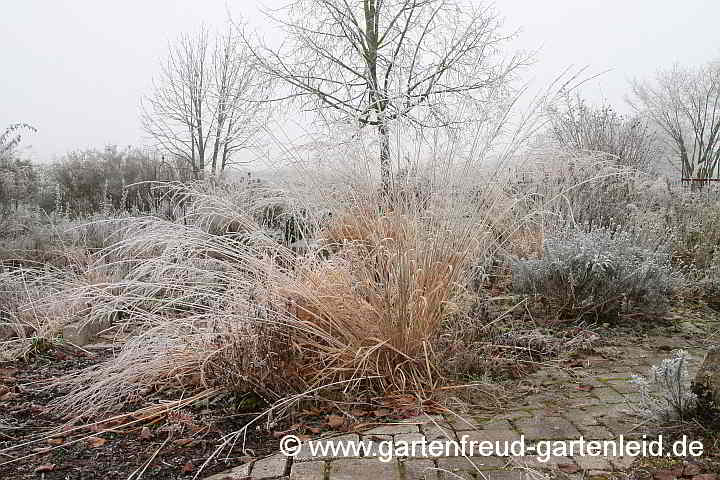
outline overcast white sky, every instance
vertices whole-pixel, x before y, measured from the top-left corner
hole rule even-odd
[[[120,1],[97,0],[5,0],[0,18],[0,45],[2,49],[0,68],[0,128],[14,122],[26,122],[38,127],[38,133],[28,138],[29,154],[37,161],[47,161],[70,150],[114,144],[148,144],[138,123],[139,99],[148,90],[169,42],[182,33],[196,29],[202,23],[221,26],[229,11],[235,16],[243,15],[253,26],[262,28],[263,18],[257,9],[261,4],[272,7],[282,5],[282,0],[127,0]],[[522,29],[514,48],[540,50],[537,64],[528,71],[528,78],[545,84],[566,67],[588,65],[592,72],[611,71],[585,88],[586,95],[595,100],[604,98],[622,108],[629,78],[652,76],[653,72],[677,62],[688,65],[700,64],[720,56],[720,2],[713,0],[498,0],[494,5],[505,18],[507,30]]]

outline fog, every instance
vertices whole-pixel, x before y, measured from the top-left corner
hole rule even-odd
[[[0,18],[0,44],[3,48],[0,84],[0,128],[15,122],[25,122],[37,127],[38,133],[27,138],[25,155],[39,162],[46,162],[70,150],[102,146],[109,144],[142,146],[150,143],[139,126],[139,99],[149,91],[169,42],[181,34],[195,30],[201,24],[220,27],[229,16],[244,19],[268,36],[273,34],[260,10],[261,3],[250,0],[165,0],[116,2],[83,0],[25,0],[21,2],[7,2]],[[536,51],[536,63],[524,73],[524,80],[543,86],[568,66],[588,67],[587,73],[605,73],[584,87],[583,94],[595,101],[606,100],[623,109],[628,79],[651,76],[657,69],[671,66],[675,61],[689,66],[705,62],[720,55],[720,30],[716,27],[720,13],[720,3],[697,0],[678,2],[652,0],[589,2],[562,0],[531,2],[524,0],[506,0],[494,4],[504,18],[507,31],[519,31],[509,48]],[[276,0],[262,3],[271,9],[284,3]]]

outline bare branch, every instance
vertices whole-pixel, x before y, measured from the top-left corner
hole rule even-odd
[[[207,168],[212,176],[218,175],[233,162],[233,154],[251,144],[269,115],[268,93],[272,84],[262,78],[254,58],[234,35],[229,25],[226,31],[212,36],[204,27],[194,36],[185,35],[169,48],[168,56],[151,95],[144,98],[142,119],[145,130],[166,152],[187,164],[197,178],[203,178]]]
[[[720,61],[716,61],[695,69],[685,69],[676,65],[671,70],[658,72],[654,82],[642,82],[636,81],[632,83],[634,100],[630,103],[639,111],[647,115],[663,133],[678,158],[684,178],[709,178],[718,175],[718,158],[720,158]]]
[[[452,128],[482,120],[481,115],[473,118],[473,112],[480,112],[483,108],[447,108],[471,103],[477,106],[498,102],[488,94],[503,94],[498,85],[508,86],[516,71],[527,63],[527,59],[517,54],[505,60],[500,55],[500,48],[510,37],[501,33],[497,14],[490,8],[481,8],[455,0],[294,0],[284,10],[285,16],[271,18],[286,31],[287,37],[280,47],[272,48],[260,41],[241,35],[248,51],[252,53],[266,76],[280,81],[284,88],[271,101],[287,100],[300,102],[304,109],[332,114],[336,120],[377,127],[380,140],[380,159],[383,182],[388,178],[390,123],[403,120],[419,128]]]

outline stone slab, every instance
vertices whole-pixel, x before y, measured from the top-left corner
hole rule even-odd
[[[353,480],[366,479],[401,480],[399,465],[397,461],[387,462],[380,462],[375,459],[340,459],[330,462],[329,469],[329,480]]]
[[[321,461],[309,461],[307,462],[293,463],[290,473],[290,480],[324,480],[327,466],[327,462]]]
[[[406,424],[389,424],[376,427],[366,431],[362,432],[365,435],[393,435],[407,433],[418,433],[419,429],[418,425]]]
[[[613,468],[609,460],[603,457],[589,456],[575,456],[574,459],[580,469],[587,471],[591,470],[612,471]]]
[[[281,454],[276,455],[258,460],[253,465],[251,473],[253,480],[270,479],[279,477],[285,474],[288,466],[289,458]]]
[[[434,461],[430,460],[408,460],[399,462],[399,466],[401,471],[403,480],[438,480],[438,472]]]
[[[452,424],[453,428],[458,432],[463,431],[480,429],[485,430],[512,429],[512,426],[507,419],[497,419],[478,417],[473,418],[464,418],[468,421],[459,421]]]
[[[301,446],[300,450],[294,458],[294,462],[301,462],[311,460],[329,460],[335,458],[347,458],[347,457],[339,454],[334,456],[331,452],[324,456],[312,456],[309,442],[304,442]],[[329,442],[333,443],[344,442],[353,442],[357,445],[360,441],[360,437],[356,434],[347,434],[349,435],[344,435],[322,439],[312,440],[314,442]]]
[[[519,431],[529,440],[558,439],[577,439],[581,434],[575,426],[563,417],[546,417],[544,418],[536,418],[525,420],[520,420],[514,423]]]

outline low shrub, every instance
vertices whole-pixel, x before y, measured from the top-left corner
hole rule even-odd
[[[659,365],[652,366],[647,377],[635,376],[630,382],[639,387],[640,396],[638,402],[634,407],[638,412],[649,420],[662,423],[677,420],[686,420],[691,416],[696,405],[697,397],[691,390],[691,380],[687,366],[689,359],[688,352],[681,350],[676,350],[671,358],[663,360]]]
[[[720,243],[720,203],[716,200],[686,194],[675,205],[673,218],[669,220],[672,231],[673,253],[673,263],[679,267],[688,270],[704,270],[716,265],[720,251],[718,247]]]
[[[674,278],[669,269],[670,263],[669,255],[661,251],[654,251],[637,246],[632,236],[621,232],[613,234],[607,229],[600,228],[587,232],[571,230],[549,234],[545,238],[542,258],[525,260],[514,258],[511,262],[512,266],[513,288],[517,293],[542,296],[554,308],[559,318],[577,318],[589,315],[604,319],[616,318],[623,313],[654,313],[666,307],[667,297],[673,290]]]

